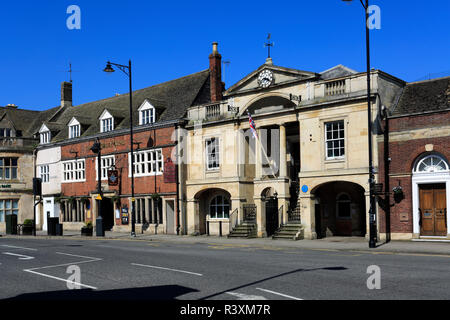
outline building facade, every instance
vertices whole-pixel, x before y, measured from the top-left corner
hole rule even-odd
[[[177,130],[188,107],[210,101],[211,70],[208,69],[194,74],[133,92],[133,132],[134,180],[131,174],[131,161],[129,94],[120,95],[107,99],[76,106],[72,105],[72,83],[62,83],[61,105],[56,114],[42,122],[39,130],[40,144],[37,149],[37,168],[43,183],[43,201],[39,216],[43,220],[42,227],[46,229],[46,217],[59,217],[65,230],[79,230],[89,221],[95,226],[97,217],[102,216],[105,230],[122,231],[131,231],[132,223],[132,202],[134,202],[136,232],[178,234],[185,233],[182,208],[179,204],[180,198],[178,169],[176,160]],[[95,142],[99,142],[101,151],[100,168],[97,153],[93,152],[92,148]],[[132,179],[134,183],[134,199],[132,195]]]
[[[340,65],[321,73],[315,73],[275,66],[269,57],[266,63],[231,87],[224,93],[221,101],[189,108],[187,117],[189,122],[186,126],[186,194],[189,234],[233,234],[233,230],[239,230],[241,236],[276,236],[283,232],[283,226],[288,226],[291,231],[289,237],[302,237],[312,239],[335,235],[352,236],[365,236],[368,232],[369,187],[368,182],[368,148],[366,75]],[[375,124],[380,118],[382,105],[392,108],[405,82],[378,70],[372,70],[372,120]],[[376,136],[380,133],[378,127],[374,126],[374,154],[377,154]],[[250,128],[249,115],[256,127],[256,133]],[[374,168],[378,173],[378,162],[375,158]]]
[[[44,112],[21,109],[13,104],[0,108],[0,232],[5,232],[6,226],[6,215],[17,215],[17,221],[20,225],[27,219],[34,220],[34,213],[33,180],[35,176],[35,154],[34,150],[38,142],[34,133],[41,120],[56,110],[50,109]]]
[[[386,187],[387,194],[379,200],[381,207],[380,214],[381,228],[380,232],[385,236],[395,240],[423,239],[441,240],[450,239],[450,214],[448,210],[450,202],[450,77],[407,84],[404,89],[397,105],[391,111],[383,124],[389,133],[388,136],[379,139],[379,157],[382,164],[380,172],[381,181]]]

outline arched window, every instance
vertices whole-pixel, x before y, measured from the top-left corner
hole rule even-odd
[[[224,197],[226,196],[220,195],[212,199],[211,203],[210,204],[210,218],[215,219],[225,218],[229,218],[230,203],[228,198]]]
[[[415,168],[414,172],[417,173],[427,173],[442,172],[449,171],[449,166],[445,159],[438,155],[433,154],[435,155],[430,155],[425,157],[418,162]]]

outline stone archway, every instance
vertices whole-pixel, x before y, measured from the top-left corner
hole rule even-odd
[[[315,222],[317,238],[333,236],[365,236],[366,232],[366,205],[364,188],[355,183],[343,181],[334,181],[319,185],[311,191],[315,198]]]
[[[278,198],[278,195],[275,189],[270,186],[262,191],[261,195],[261,199],[263,203],[263,205],[265,216],[265,224],[266,236],[269,237],[273,235],[279,226]]]
[[[226,190],[218,188],[209,188],[199,192],[195,195],[196,205],[195,213],[198,218],[198,230],[199,234],[208,234],[217,235],[221,233],[224,234],[230,230],[224,230],[229,218],[229,216],[232,210],[231,194]],[[220,231],[220,227],[223,227],[222,231]]]

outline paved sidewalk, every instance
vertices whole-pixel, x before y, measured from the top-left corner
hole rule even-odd
[[[237,239],[228,239],[227,237],[209,236],[185,236],[167,235],[163,234],[159,235],[137,234],[136,237],[131,237],[129,233],[115,232],[106,232],[104,237],[81,237],[80,232],[72,231],[64,231],[64,237],[53,237],[47,236],[47,232],[37,231],[37,238],[54,239],[99,240],[106,239],[110,240],[139,241],[147,241],[181,243],[190,243],[195,244],[202,243],[222,245],[246,245],[258,247],[296,248],[301,249],[319,250],[328,251],[332,250],[343,251],[358,251],[371,252],[381,254],[403,253],[408,254],[450,255],[450,242],[400,241],[392,241],[388,243],[378,243],[377,249],[369,249],[368,242],[365,238],[355,237],[333,237],[317,240],[301,240],[297,241],[281,240],[273,240],[269,238]],[[17,238],[30,239],[30,236],[14,236],[2,234],[2,238]]]

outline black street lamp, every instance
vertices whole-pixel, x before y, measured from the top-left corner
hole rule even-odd
[[[113,65],[117,67],[128,76],[129,80],[129,96],[130,130],[130,146],[131,168],[131,207],[132,225],[131,236],[136,237],[135,228],[136,219],[135,214],[135,207],[134,202],[135,204],[134,185],[134,153],[133,130],[133,124],[132,101],[132,71],[131,60],[129,60],[129,65],[127,66],[114,63],[108,61],[106,67],[103,71],[109,73],[115,72]]]
[[[368,23],[369,17],[369,0],[365,0],[365,3],[361,0],[360,1],[365,11],[366,46],[367,72],[367,100],[368,108],[367,106],[368,114],[368,131],[369,165],[369,195],[370,199],[369,220],[369,248],[375,248],[377,240],[376,211],[376,205],[374,191],[374,187],[375,181],[373,163],[372,136],[372,122],[371,99],[371,73],[370,64],[370,31]],[[353,0],[341,0],[346,2],[350,2]]]
[[[101,206],[102,197],[101,180],[101,146],[100,142],[98,138],[97,137],[93,145],[90,150],[94,153],[97,154],[98,160],[98,182],[97,189],[98,195],[96,201],[97,199],[97,209],[96,230],[96,236],[99,237],[103,237],[105,236],[103,219],[102,215]]]

